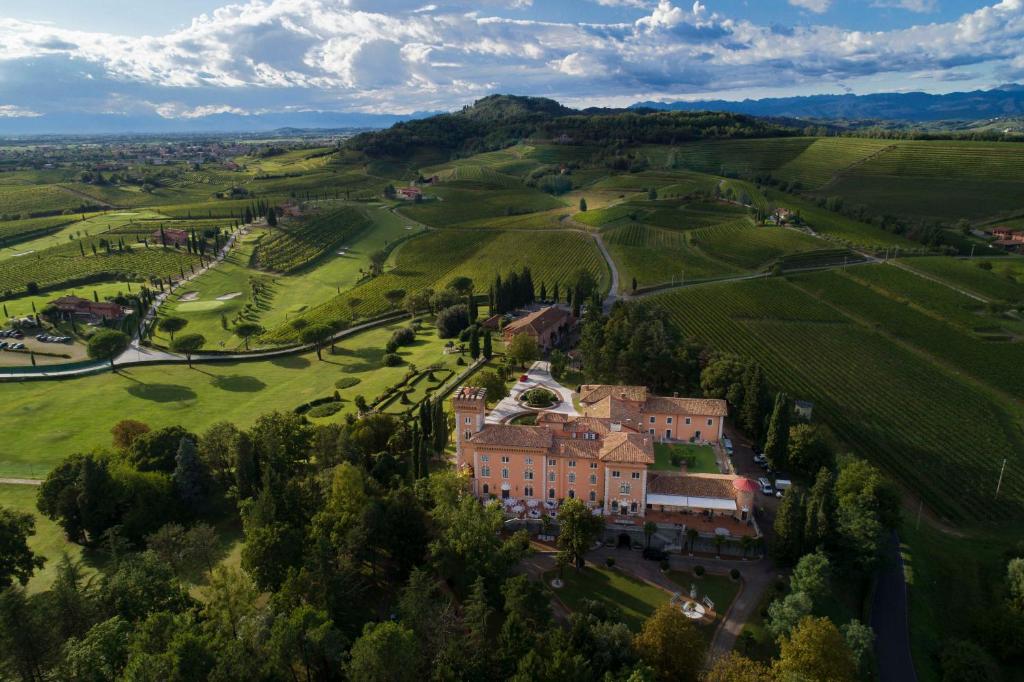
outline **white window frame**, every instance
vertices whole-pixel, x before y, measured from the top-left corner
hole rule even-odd
[[[510,472],[509,468],[502,468],[502,479],[507,480],[510,478]]]

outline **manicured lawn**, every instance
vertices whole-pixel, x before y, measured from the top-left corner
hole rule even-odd
[[[358,234],[351,244],[346,244],[344,257],[332,252],[311,268],[292,275],[280,275],[249,268],[251,255],[258,240],[266,236],[265,228],[256,228],[238,245],[224,262],[177,291],[173,299],[162,308],[162,314],[181,316],[189,320],[188,332],[204,334],[209,348],[239,348],[243,342],[229,330],[235,325],[231,322],[249,303],[252,317],[267,330],[276,327],[310,308],[354,286],[360,278],[360,270],[369,267],[369,255],[407,234],[408,221],[378,205],[365,207],[366,214],[374,221],[374,226]],[[253,300],[250,283],[255,279],[263,283],[270,293],[258,302]],[[157,343],[167,345],[169,338],[158,332],[155,337]],[[229,329],[225,330],[220,322],[223,314],[229,321]],[[236,292],[242,295],[228,300],[217,299]],[[183,296],[193,300],[182,301]]]
[[[314,353],[253,362],[197,365],[192,369],[179,365],[142,367],[68,380],[0,384],[0,399],[6,408],[0,416],[0,433],[5,434],[5,448],[0,457],[0,476],[43,478],[53,465],[70,454],[110,445],[110,428],[125,417],[141,420],[156,428],[180,423],[196,433],[219,421],[229,421],[245,427],[265,412],[290,410],[303,402],[332,395],[336,381],[344,377],[359,377],[360,384],[338,391],[345,402],[342,410],[330,419],[339,420],[355,410],[352,400],[360,393],[370,400],[401,379],[409,366],[382,367],[384,347],[391,335],[401,324],[367,331],[338,344],[334,355],[327,348],[320,363]],[[415,344],[398,351],[405,361],[423,368],[438,362],[454,367],[457,355],[443,356],[443,344],[426,325]]]
[[[676,454],[683,458],[688,464],[687,472],[692,473],[720,473],[712,446],[704,445],[676,444],[668,444],[654,443],[656,461],[653,469],[661,471],[677,471],[681,468],[672,464],[672,455]]]
[[[47,590],[52,584],[56,575],[56,569],[61,557],[62,552],[66,552],[74,559],[81,558],[83,550],[80,546],[67,542],[60,527],[54,522],[39,514],[36,508],[37,487],[24,485],[0,485],[0,507],[31,514],[36,518],[36,534],[30,538],[29,545],[33,552],[46,559],[45,566],[32,577],[27,588],[33,592]]]
[[[622,612],[623,620],[634,632],[639,632],[644,621],[656,608],[670,599],[671,595],[666,591],[614,569],[594,566],[588,566],[581,571],[570,568],[565,570],[563,574],[564,586],[557,590],[551,589],[561,601],[572,611],[580,608],[585,598],[618,608]],[[545,584],[550,587],[550,580],[557,575],[553,572],[545,575]]]

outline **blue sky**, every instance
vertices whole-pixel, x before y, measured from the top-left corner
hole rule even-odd
[[[708,99],[846,92],[969,90],[1024,80],[1024,0],[477,0],[238,0],[234,5],[212,0],[173,0],[161,3],[120,0],[50,0],[40,3],[0,0],[0,116],[31,116],[60,112],[151,114],[186,119],[218,112],[250,113],[297,110],[404,112],[455,108],[493,92],[551,96],[572,105],[625,105],[639,100]]]

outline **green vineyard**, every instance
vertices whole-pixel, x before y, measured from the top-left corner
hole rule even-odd
[[[381,275],[368,280],[348,292],[334,298],[302,315],[307,322],[330,323],[350,319],[355,311],[361,318],[388,312],[390,305],[384,293],[399,289],[409,295],[426,289],[441,290],[456,276],[467,276],[474,280],[478,292],[484,293],[497,275],[529,266],[537,290],[543,282],[550,290],[559,282],[563,291],[582,269],[594,275],[602,289],[607,289],[609,278],[607,268],[593,239],[583,234],[567,232],[538,232],[523,241],[521,233],[468,230],[432,231],[401,244],[394,257],[394,266]],[[263,340],[275,343],[291,341],[298,335],[293,326],[285,325],[269,332]]]
[[[31,282],[41,289],[53,288],[66,283],[76,283],[107,278],[147,279],[151,277],[178,277],[199,265],[199,258],[181,250],[153,246],[146,248],[140,245],[130,245],[124,253],[114,250],[111,254],[99,247],[99,239],[87,239],[82,242],[86,256],[81,255],[79,242],[59,246],[0,262],[0,294],[5,298],[24,293]],[[91,249],[94,242],[98,247],[94,256]]]
[[[258,267],[276,272],[287,273],[300,269],[341,247],[360,232],[370,226],[371,220],[359,209],[346,207],[281,225],[260,240],[253,254],[253,263]]]
[[[890,335],[907,330],[885,328],[890,321],[877,301],[869,297],[843,298],[849,313],[815,297],[832,286],[803,290],[817,283],[818,275],[793,278],[793,283],[774,279],[697,287],[663,294],[655,299],[668,308],[683,333],[702,339],[716,349],[739,353],[760,362],[774,385],[789,392],[791,397],[815,401],[815,416],[833,428],[854,451],[877,462],[925,498],[929,505],[954,520],[993,520],[1007,513],[1018,515],[1024,510],[1024,450],[1018,414],[974,382],[966,381],[911,344],[893,344]],[[1010,462],[999,499],[992,498],[1003,457]]]

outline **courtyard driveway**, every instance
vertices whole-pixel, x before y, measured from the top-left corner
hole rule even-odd
[[[486,417],[486,423],[494,424],[503,423],[515,416],[526,412],[518,401],[518,397],[524,392],[537,387],[543,387],[555,393],[559,398],[559,403],[545,411],[574,415],[578,414],[573,404],[573,391],[564,387],[553,378],[550,373],[550,363],[543,361],[536,361],[525,374],[527,381],[518,381],[510,390],[510,395],[498,403]]]

